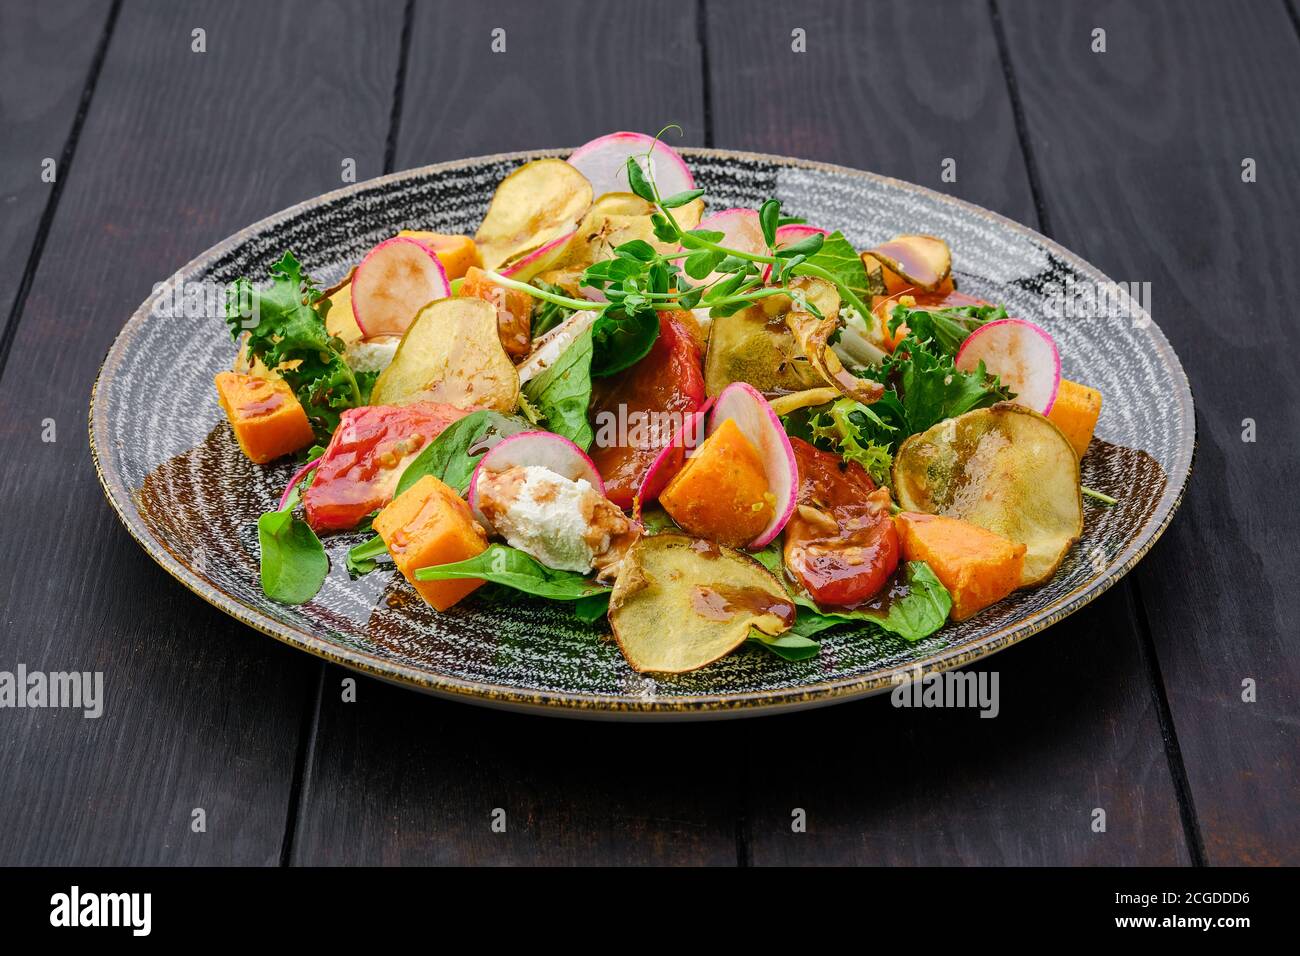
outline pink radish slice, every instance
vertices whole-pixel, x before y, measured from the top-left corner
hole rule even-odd
[[[824,229],[804,224],[788,224],[778,228],[775,233],[775,247],[779,249],[792,245],[813,235],[830,236],[829,232]],[[772,266],[768,265],[764,271],[763,278],[765,283],[770,276]]]
[[[501,274],[519,281],[529,281],[558,261],[578,230],[574,230],[547,243],[503,268]]]
[[[381,242],[371,250],[356,269],[351,286],[352,310],[365,338],[404,334],[421,308],[429,302],[450,296],[450,286],[443,266],[432,248],[412,238],[399,236]]]
[[[478,507],[478,491],[480,477],[486,474],[503,472],[513,467],[540,466],[572,481],[585,480],[601,495],[605,495],[605,487],[595,464],[576,444],[561,436],[546,431],[531,431],[516,434],[503,439],[483,455],[473,473],[468,491],[468,501],[475,516],[486,527],[492,527]]]
[[[681,469],[686,459],[703,440],[707,413],[715,400],[710,398],[696,411],[687,413],[682,426],[673,436],[672,440],[664,447],[650,465],[637,491],[636,499],[640,507],[653,503]]]
[[[1055,402],[1061,378],[1061,364],[1058,350],[1050,334],[1036,324],[1020,319],[1002,319],[983,325],[968,336],[957,353],[954,366],[961,371],[975,371],[982,360],[987,371],[998,376],[1003,384],[1016,394],[1014,401],[1045,415],[1050,412]]]
[[[760,453],[770,489],[775,498],[775,515],[767,527],[748,547],[753,551],[765,547],[782,531],[796,507],[799,478],[794,451],[777,415],[763,396],[748,383],[736,382],[729,385],[718,395],[709,420],[708,433],[712,434],[724,421],[730,418]]]
[[[277,510],[283,511],[295,486],[312,470],[317,467],[324,455],[320,455],[301,466],[290,479],[277,506]]]
[[[758,255],[767,254],[766,244],[757,210],[742,208],[732,208],[704,217],[696,229],[723,233],[723,237],[717,244],[733,249]],[[707,283],[716,280],[720,275],[715,272],[706,277],[702,282]]]
[[[628,158],[635,156],[645,170],[645,154],[653,148],[651,156],[655,184],[661,196],[666,197],[696,188],[694,178],[682,157],[662,142],[656,142],[652,136],[634,132],[615,132],[593,140],[575,150],[567,161],[591,182],[594,197],[598,198],[606,193],[631,191],[625,168]]]

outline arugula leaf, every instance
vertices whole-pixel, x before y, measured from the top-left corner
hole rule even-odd
[[[292,515],[300,496],[295,488],[283,509],[266,513],[259,517],[257,525],[260,554],[260,575],[263,591],[270,599],[289,604],[301,604],[311,600],[318,593],[329,571],[329,560],[318,538],[307,523]]]
[[[427,475],[432,475],[456,490],[462,497],[467,492],[475,466],[491,445],[493,439],[529,430],[531,426],[521,419],[489,410],[478,410],[454,422],[433,439],[407,467],[399,479],[394,496],[399,495]]]
[[[939,353],[928,341],[922,342],[909,333],[879,369],[871,369],[864,373],[887,384],[897,397],[903,415],[902,430],[896,440],[924,431],[943,420],[1014,397],[996,376],[991,376],[981,362],[975,371],[967,372],[955,369],[952,356]]]
[[[570,345],[550,367],[524,385],[523,391],[526,397],[544,418],[548,429],[572,441],[585,451],[589,448],[594,436],[588,417],[592,389],[591,370],[593,355],[592,329],[588,329]]]
[[[485,551],[473,558],[464,561],[419,569],[414,573],[417,579],[423,581],[474,578],[482,579],[547,599],[574,601],[610,592],[611,588],[598,584],[582,574],[548,568],[523,551],[500,544],[492,544]]]
[[[873,406],[865,406],[847,397],[836,400],[824,411],[814,414],[808,421],[808,431],[813,444],[836,451],[846,460],[856,462],[868,472],[877,485],[891,484],[892,455],[890,450],[899,429],[882,418]]]
[[[969,335],[983,324],[1008,317],[1004,306],[964,306],[933,310],[896,305],[892,310],[889,325],[891,334],[896,333],[900,325],[906,324],[912,335],[919,341],[930,340],[941,354],[955,356],[961,345]]]
[[[344,342],[328,333],[324,320],[330,305],[288,250],[270,270],[271,288],[258,292],[246,278],[238,279],[227,288],[226,321],[236,342],[247,331],[249,353],[280,374],[298,398],[319,436],[326,437],[337,427],[341,410],[363,405],[375,378],[369,376],[364,390],[344,358]]]
[[[850,242],[838,230],[823,239],[819,249],[806,260],[808,264],[824,269],[869,305],[872,296],[885,293],[884,283],[879,273],[868,273],[859,254]]]

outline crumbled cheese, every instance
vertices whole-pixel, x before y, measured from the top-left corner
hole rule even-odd
[[[367,341],[360,341],[349,345],[345,353],[345,360],[354,372],[381,372],[390,365],[396,353],[400,340],[397,336]]]
[[[511,471],[522,472],[522,481],[493,481],[494,476],[488,476],[486,485],[480,489],[480,506],[485,514],[489,514],[495,531],[512,546],[531,555],[547,567],[583,573],[593,570],[595,556],[609,548],[608,534],[601,540],[589,542],[591,529],[585,515],[591,511],[589,497],[601,497],[586,479],[571,480],[541,466],[525,466]]]

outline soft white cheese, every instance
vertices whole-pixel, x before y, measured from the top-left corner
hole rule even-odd
[[[354,372],[381,372],[391,364],[401,340],[396,336],[367,341],[360,341],[349,345],[345,353],[345,360]]]
[[[554,569],[585,573],[593,570],[595,554],[604,552],[609,546],[607,534],[594,551],[586,539],[590,529],[585,514],[584,499],[598,492],[584,479],[572,480],[541,466],[523,466],[524,480],[517,487],[517,494],[508,500],[496,499],[493,522],[495,531],[512,546],[531,555],[544,565]],[[483,492],[494,497],[494,490],[490,484]]]

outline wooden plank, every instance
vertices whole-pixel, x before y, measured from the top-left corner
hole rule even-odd
[[[1198,450],[1187,498],[1166,536],[1136,572],[1209,864],[1300,863],[1300,747],[1295,718],[1300,702],[1300,649],[1294,595],[1300,569],[1300,521],[1290,479],[1300,471],[1300,387],[1292,366],[1300,335],[1293,313],[1300,289],[1295,266],[1300,190],[1293,171],[1300,144],[1293,97],[1300,83],[1296,27],[1283,3],[1164,3],[1106,7],[999,0],[1033,150],[1057,237],[1119,280],[1151,282],[1152,314],[1173,343],[1190,377],[1198,411]],[[1094,27],[1106,30],[1106,53],[1091,52]],[[1256,681],[1258,703],[1244,703],[1242,683]],[[1257,163],[1257,182],[1242,181],[1245,159]],[[1257,441],[1243,442],[1246,418],[1256,422]]]
[[[730,0],[707,0],[714,144],[831,162],[893,176],[968,199],[1022,222],[1033,222],[1034,209],[986,7],[975,0],[945,3],[940,7],[897,0],[867,4],[844,1],[804,5]],[[956,182],[942,179],[945,159],[955,160]],[[791,49],[802,38],[806,53]]]
[[[631,727],[525,717],[428,699],[362,680],[357,703],[341,702],[342,670],[327,670],[317,732],[306,776],[292,858],[297,863],[735,863],[735,786],[739,767],[720,726]],[[689,143],[703,141],[703,96],[693,3],[658,1],[631,6],[595,3],[473,4],[460,11],[453,25],[425,6],[417,6],[396,158],[397,169],[479,153],[576,144],[614,129],[657,130],[669,122],[680,123]],[[491,52],[491,30],[505,29],[506,53]],[[491,831],[492,811],[500,807],[506,814],[506,833]]]
[[[535,0],[526,4],[501,0],[483,0],[457,7],[454,14],[417,4],[398,144],[397,169],[498,151],[574,146],[613,130],[657,131],[674,122],[682,128],[685,137],[668,141],[697,145],[704,143],[701,55],[697,37],[695,0],[668,0],[616,5],[590,0]],[[504,42],[504,52],[493,52],[493,41]]]
[[[84,92],[93,79],[96,54],[107,39],[111,7],[100,0],[82,0],[62,5],[6,5],[0,9],[0,141],[5,143],[0,159],[0,274],[0,371],[3,367],[5,330],[15,307],[43,218],[48,222],[59,177],[68,175],[67,161]],[[44,175],[46,160],[54,160],[53,181]]]
[[[92,473],[84,430],[87,396],[98,364],[118,329],[154,283],[227,234],[286,205],[338,186],[342,157],[354,156],[363,175],[381,166],[402,16],[400,5],[224,2],[126,5],[118,22],[78,148],[76,174],[68,181],[0,386],[0,502],[9,546],[0,551],[0,636],[8,668],[102,670],[107,703],[98,721],[67,710],[6,710],[0,723],[0,864],[275,864],[280,857],[300,732],[320,665],[226,618],[166,577],[119,528]],[[206,29],[206,53],[191,52],[191,30]],[[191,811],[206,809],[206,833],[191,832]],[[42,443],[42,419],[56,421],[57,442]]]
[[[972,711],[897,711],[882,699],[750,726],[747,844],[752,862],[1112,864],[1186,862],[1189,858],[1128,593],[1118,589],[1049,631],[976,667],[998,673],[1002,706],[997,719],[979,719]],[[1034,205],[987,6],[979,2],[946,4],[937,23],[934,8],[898,1],[867,6],[845,2],[795,10],[784,4],[709,2],[709,50],[716,143],[817,158],[884,172],[969,199],[1033,225]],[[957,159],[956,183],[939,179],[945,156]],[[809,814],[806,834],[790,830],[795,807]],[[808,53],[791,52],[792,29],[804,29]],[[1106,833],[1090,829],[1095,808],[1107,811]]]

